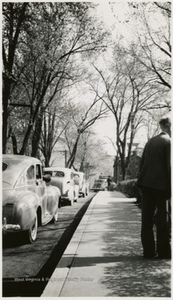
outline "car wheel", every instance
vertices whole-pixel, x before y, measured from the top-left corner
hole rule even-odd
[[[57,211],[54,215],[52,221],[54,223],[56,223],[58,220],[59,213],[58,210]]]
[[[73,206],[74,201],[75,197],[75,195],[74,190],[70,190],[68,193],[68,201],[70,202],[70,206]]]
[[[59,199],[58,208],[61,208],[62,201],[61,196]]]
[[[35,241],[37,237],[38,223],[38,219],[37,215],[36,215],[33,225],[31,226],[29,230],[27,230],[26,235],[27,240],[31,243]]]
[[[78,198],[78,193],[77,195],[76,191],[74,191],[74,202],[77,202]]]

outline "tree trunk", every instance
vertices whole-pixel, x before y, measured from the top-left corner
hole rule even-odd
[[[80,134],[78,134],[78,135],[75,142],[72,152],[69,159],[68,159],[67,163],[67,167],[70,168],[72,167],[75,160],[76,155],[77,151],[77,148],[80,137]]]
[[[3,134],[2,132],[3,138],[3,152],[5,155],[6,151],[7,139],[8,123],[8,104],[10,92],[10,82],[8,78],[5,78],[3,84],[4,84],[3,91]]]
[[[39,147],[39,142],[40,142],[42,125],[43,117],[44,108],[42,106],[41,108],[35,124],[35,128],[32,139],[32,147],[31,156],[33,157],[37,157],[37,155]]]
[[[15,135],[12,131],[10,135],[11,135],[11,136],[13,148],[13,154],[18,154],[17,145],[17,140]]]

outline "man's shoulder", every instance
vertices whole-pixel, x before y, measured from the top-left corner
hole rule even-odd
[[[160,136],[160,140],[161,139],[165,142],[170,143],[171,141],[171,139],[168,133],[164,132],[161,132],[159,136]]]
[[[171,140],[168,134],[166,133],[161,133],[157,135],[148,140],[148,143],[147,141],[146,146],[149,145],[160,143],[165,143],[170,144]]]

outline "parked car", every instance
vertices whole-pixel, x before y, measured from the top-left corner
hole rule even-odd
[[[96,179],[92,188],[93,191],[94,189],[94,192],[101,191],[106,191],[107,189],[107,180],[105,179],[98,179],[97,181]]]
[[[70,205],[74,205],[72,204],[77,201],[79,194],[79,186],[74,184],[74,174],[72,170],[68,168],[65,168],[56,166],[54,167],[48,167],[44,168],[44,175],[46,175],[50,176],[50,182],[46,184],[49,185],[56,186],[60,189],[61,193],[61,201],[66,200],[70,202]]]
[[[42,166],[41,162],[35,158],[26,156],[5,154],[2,160],[2,169],[3,191],[3,209],[2,213],[3,221],[3,233],[5,234],[9,232],[22,232],[29,242],[34,242],[36,239],[38,226],[45,225],[52,220],[57,222],[60,197],[60,189],[56,187],[46,187],[45,180],[48,180],[43,177]]]
[[[75,183],[79,185],[79,196],[85,197],[85,196],[89,195],[89,186],[84,173],[82,172],[76,172],[75,170],[74,175],[74,177]]]

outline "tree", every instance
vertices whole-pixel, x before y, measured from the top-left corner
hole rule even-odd
[[[7,135],[8,128],[9,106],[10,97],[12,92],[12,86],[16,82],[15,65],[15,57],[17,52],[18,46],[21,36],[23,33],[24,25],[27,21],[28,10],[28,3],[3,3],[3,45],[2,49],[3,59],[3,153],[7,152],[6,151]]]
[[[61,100],[58,101],[58,106],[56,101],[53,101],[47,108],[45,112],[44,110],[43,122],[41,132],[41,136],[39,144],[39,149],[43,155],[44,159],[45,166],[49,166],[52,153],[54,148],[58,142],[62,140],[61,138],[63,133],[67,128],[69,124],[71,118],[69,110],[69,106],[64,99],[62,94],[60,92],[59,96]]]
[[[107,73],[95,66],[94,66],[101,80],[100,88],[96,88],[92,85],[93,88],[97,96],[103,101],[106,106],[112,113],[115,119],[116,127],[116,140],[117,156],[119,157],[121,165],[122,179],[125,179],[130,159],[133,144],[135,136],[145,117],[144,111],[157,99],[157,95],[159,92],[154,86],[151,77],[146,75],[144,68],[139,67],[139,63],[137,59],[128,54],[125,49],[119,46],[114,50],[114,64],[112,61],[109,71],[107,66]]]
[[[71,168],[74,164],[77,152],[79,142],[82,135],[87,132],[96,121],[100,119],[105,117],[106,115],[107,110],[99,100],[96,96],[88,106],[84,107],[84,105],[81,105],[77,107],[72,106],[70,110],[71,114],[71,119],[73,120],[73,124],[69,124],[64,133],[66,144],[68,148],[69,152],[69,157],[67,161],[67,167]],[[73,136],[72,134],[73,131]]]
[[[171,88],[171,2],[165,2],[161,3],[157,2],[150,2],[152,3],[131,4],[132,10],[136,17],[137,29],[138,27],[137,33],[138,39],[136,44],[136,41],[131,49],[135,57],[137,57],[141,64],[142,64],[146,67],[146,71],[151,73],[156,83],[160,85],[168,92]],[[141,46],[137,48],[137,44]]]
[[[79,70],[76,70],[75,58],[90,53],[97,51],[101,51],[107,44],[104,42],[106,34],[102,26],[98,29],[98,23],[94,21],[94,16],[90,15],[90,11],[95,7],[89,3],[28,3],[29,27],[25,26],[20,43],[15,54],[15,65],[16,81],[10,98],[13,103],[12,112],[17,111],[20,106],[20,116],[26,116],[26,106],[28,109],[25,125],[25,131],[22,127],[23,140],[19,151],[16,144],[16,152],[22,154],[26,153],[28,146],[30,145],[32,155],[36,156],[38,148],[39,141],[44,112],[47,107],[51,102],[59,91],[63,89],[65,85],[73,85],[77,77],[81,76]],[[13,115],[6,114],[6,121],[10,119],[10,134],[13,138],[12,141],[17,140],[16,136],[20,130],[20,126],[15,127],[13,123]],[[4,32],[9,25],[13,20],[13,15],[7,12],[6,21],[4,24]],[[4,39],[3,43],[6,53],[9,42],[8,36],[4,35]],[[7,138],[7,127],[4,136],[5,146]],[[13,7],[17,12],[19,7],[15,3]],[[77,74],[75,79],[74,72]]]

